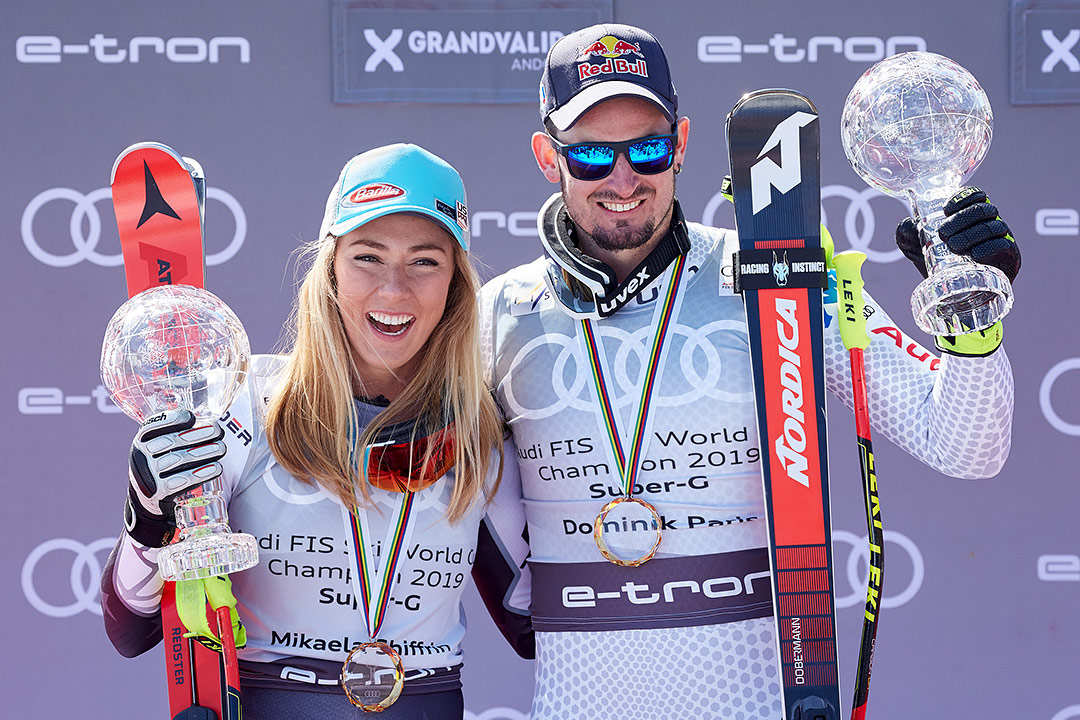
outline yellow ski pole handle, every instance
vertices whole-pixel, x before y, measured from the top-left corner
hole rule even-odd
[[[864,253],[857,251],[846,251],[833,256],[833,262],[836,269],[837,287],[837,299],[839,318],[839,331],[845,348],[849,350],[856,348],[865,350],[870,341],[866,332],[865,303],[863,297],[864,283],[861,274],[861,267],[866,258]]]

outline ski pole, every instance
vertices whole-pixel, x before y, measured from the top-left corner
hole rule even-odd
[[[874,654],[884,570],[883,529],[881,520],[867,399],[863,351],[870,341],[865,329],[864,302],[862,292],[861,266],[867,257],[863,252],[849,251],[834,256],[837,278],[838,321],[841,337],[850,357],[856,429],[866,512],[870,555],[867,593],[851,720],[864,720]]]

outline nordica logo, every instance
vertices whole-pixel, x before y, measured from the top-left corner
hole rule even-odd
[[[801,183],[800,130],[818,117],[809,113],[798,111],[778,124],[758,155],[759,161],[750,168],[752,199],[752,213],[756,214],[771,204],[771,188],[775,187],[781,195],[788,192]],[[766,155],[778,145],[780,146],[780,166]]]
[[[784,418],[782,434],[774,440],[775,453],[789,477],[805,487],[809,487],[809,480],[807,476],[808,462],[805,455],[806,445],[805,417],[802,409],[804,396],[801,361],[799,352],[800,334],[796,303],[793,299],[778,298],[775,305],[777,313],[777,333],[779,340],[778,349],[781,360],[779,375]]]
[[[349,204],[356,205],[371,202],[380,201],[402,196],[406,194],[405,190],[397,186],[387,183],[376,183],[359,187],[350,193],[343,204]]]

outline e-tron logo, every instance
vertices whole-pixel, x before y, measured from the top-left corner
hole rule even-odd
[[[38,611],[48,616],[57,618],[70,617],[83,611],[87,611],[100,616],[102,612],[98,598],[103,564],[97,555],[109,552],[116,542],[116,538],[102,538],[87,544],[68,538],[55,538],[42,543],[29,554],[23,564],[21,575],[22,588],[27,601]],[[68,575],[73,602],[58,604],[46,599],[39,590],[42,584],[44,572],[36,572],[45,557],[57,551],[72,553],[74,557]],[[55,595],[55,589],[51,585],[63,584],[56,580],[56,563],[50,562],[47,569],[53,572],[48,577],[54,581],[48,584],[45,595]]]
[[[1045,418],[1050,425],[1063,434],[1074,436],[1080,436],[1080,424],[1066,421],[1056,411],[1051,401],[1051,396],[1056,382],[1068,371],[1080,370],[1080,358],[1068,358],[1057,363],[1045,375],[1040,387],[1039,396],[1040,407]],[[1066,407],[1075,406],[1075,402],[1067,402],[1061,404]]]
[[[224,54],[228,58],[235,58],[242,64],[250,63],[250,42],[244,37],[214,37],[207,40],[197,37],[181,37],[165,38],[153,36],[139,36],[129,39],[126,48],[121,48],[119,39],[98,33],[82,44],[64,44],[58,36],[19,36],[16,41],[16,60],[25,64],[53,64],[62,62],[63,57],[70,55],[92,55],[97,62],[103,64],[131,63],[137,64],[148,55],[163,55],[169,62],[182,64],[203,63],[218,64],[221,60],[224,48],[228,48]]]
[[[927,51],[926,40],[919,36],[896,36],[885,38],[870,36],[855,36],[844,38],[833,36],[812,36],[804,43],[798,38],[776,33],[764,43],[748,43],[738,36],[726,35],[711,35],[699,37],[697,45],[698,60],[703,63],[740,63],[748,55],[772,55],[777,62],[785,63],[818,62],[819,58],[842,57],[849,62],[862,63],[872,63],[904,51]]]
[[[836,592],[835,604],[837,608],[861,606],[866,600],[869,559],[868,537],[863,534],[861,538],[849,532],[833,530]],[[914,542],[904,534],[893,530],[884,530],[885,556],[890,559],[890,582],[896,574],[894,559],[898,550],[903,550],[911,564],[911,578],[906,586],[898,593],[882,595],[881,608],[886,609],[902,606],[911,600],[921,588],[925,573],[924,561],[920,551]],[[845,564],[841,566],[841,554],[836,546],[842,542],[852,547]],[[851,589],[850,594],[840,595],[841,580],[844,576]],[[894,588],[898,587],[897,583],[891,582],[884,586],[891,593]]]
[[[21,388],[18,393],[17,403],[19,414],[30,415],[48,415],[63,414],[65,406],[89,406],[93,403],[99,412],[106,414],[114,414],[122,412],[112,401],[108,392],[102,384],[98,384],[87,394],[73,394],[67,395],[58,387],[31,387]]]
[[[107,254],[99,252],[97,248],[102,236],[102,219],[96,204],[112,197],[110,188],[100,188],[85,194],[75,189],[61,187],[43,191],[33,198],[24,211],[21,221],[21,233],[24,244],[31,255],[44,264],[58,268],[69,267],[86,260],[96,265],[106,267],[116,267],[123,264],[122,253]],[[35,232],[35,221],[44,208],[55,201],[70,201],[74,206],[68,222],[69,235],[73,248],[72,252],[54,252],[43,247]],[[247,225],[245,212],[237,200],[227,192],[217,187],[207,187],[206,198],[222,203],[234,218],[234,234],[227,246],[219,252],[207,254],[205,263],[209,266],[219,265],[234,257],[243,244],[246,236]]]

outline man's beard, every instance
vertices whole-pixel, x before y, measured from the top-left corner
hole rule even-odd
[[[565,206],[570,217],[578,231],[587,236],[598,249],[608,252],[616,252],[636,249],[645,245],[653,239],[657,226],[656,220],[652,218],[647,219],[643,225],[636,228],[626,225],[609,229],[597,227],[588,230],[572,215],[570,205],[566,200],[566,192],[565,183],[560,175],[560,182]],[[637,192],[628,199],[632,200],[638,197]],[[619,198],[612,198],[612,201],[619,201]],[[646,198],[648,193],[643,193]]]

